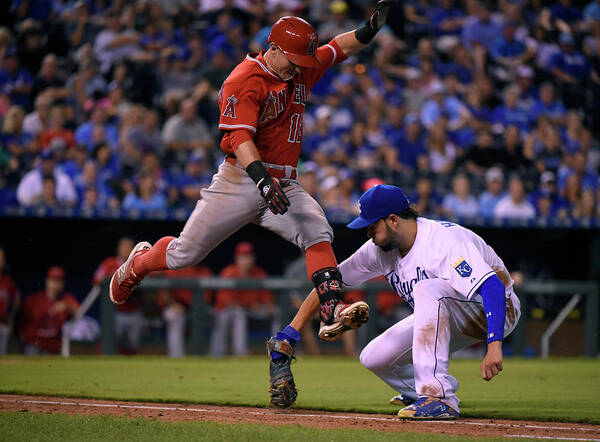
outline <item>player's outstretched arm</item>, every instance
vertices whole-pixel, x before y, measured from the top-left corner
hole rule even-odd
[[[320,304],[316,289],[312,289],[309,295],[306,297],[295,316],[290,324],[296,331],[301,331],[303,328],[320,309]]]
[[[373,12],[363,26],[353,31],[338,35],[335,39],[338,44],[346,56],[350,56],[355,54],[364,48],[375,36],[380,29],[385,25],[391,8],[399,0],[379,0],[377,3]]]

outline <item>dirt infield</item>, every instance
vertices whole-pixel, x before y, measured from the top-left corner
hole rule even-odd
[[[89,415],[93,414],[112,415],[122,417],[138,417],[170,422],[196,420],[208,420],[229,423],[254,423],[272,425],[301,425],[320,428],[372,429],[393,432],[411,432],[474,436],[525,438],[538,439],[558,438],[566,440],[600,441],[600,426],[568,423],[499,420],[463,419],[455,421],[412,422],[399,420],[393,416],[369,414],[322,412],[313,410],[294,409],[282,411],[267,408],[197,405],[187,405],[76,399],[71,399],[41,396],[0,395],[0,411],[13,411],[39,413],[59,413]]]

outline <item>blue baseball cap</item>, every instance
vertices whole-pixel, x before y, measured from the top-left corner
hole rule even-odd
[[[365,192],[359,199],[360,212],[360,216],[347,225],[348,228],[355,229],[363,228],[391,214],[396,214],[406,209],[410,206],[410,202],[402,190],[396,186],[380,184],[372,187]]]

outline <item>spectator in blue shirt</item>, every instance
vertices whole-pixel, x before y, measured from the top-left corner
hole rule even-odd
[[[504,93],[504,103],[496,108],[493,113],[493,120],[495,131],[500,131],[509,126],[513,125],[517,127],[522,131],[528,132],[531,127],[531,115],[524,109],[518,105],[520,89],[514,85],[507,87]]]
[[[499,42],[498,46],[494,49],[493,54],[496,62],[507,68],[515,69],[519,66],[526,62],[534,55],[533,51],[528,50],[524,43],[515,39],[515,32],[517,28],[517,23],[508,20],[503,26],[502,37]]]
[[[431,86],[432,95],[432,99],[428,100],[423,106],[421,112],[421,121],[424,127],[430,129],[443,114],[448,118],[448,126],[450,130],[454,130],[460,127],[464,121],[468,118],[469,114],[467,109],[457,97],[446,93],[446,89],[443,84],[438,83]]]
[[[105,143],[95,147],[93,154],[93,158],[97,164],[98,172],[98,181],[107,187],[115,187],[116,181],[120,174],[119,164],[117,156],[112,153],[110,146]]]
[[[568,180],[571,175],[577,176],[581,189],[589,189],[594,191],[598,189],[599,182],[598,181],[598,176],[588,164],[586,158],[586,156],[583,152],[579,151],[573,154],[571,160],[571,166],[567,168],[562,169],[558,175],[558,188],[560,191],[564,191]]]
[[[452,193],[446,195],[443,201],[442,208],[444,215],[451,217],[474,217],[478,215],[479,208],[476,199],[471,193],[469,179],[463,174],[456,175],[452,181]]]
[[[418,118],[415,114],[409,114],[404,118],[405,128],[394,140],[395,144],[382,147],[386,161],[388,167],[394,170],[412,173],[427,159],[427,153],[425,147],[424,140]]]
[[[429,34],[431,30],[431,22],[430,17],[433,9],[428,0],[412,0],[406,2],[404,5],[404,12],[406,20],[405,29],[409,36],[413,36],[417,38],[423,35]]]
[[[582,13],[580,9],[573,6],[571,0],[559,0],[558,4],[556,4],[550,7],[551,16],[553,20],[562,22],[568,26],[573,30],[577,30],[578,24],[582,17]],[[559,29],[562,28],[564,29],[564,26],[557,26]]]
[[[486,3],[480,2],[477,6],[477,12],[474,20],[465,21],[462,31],[462,37],[463,43],[469,50],[475,45],[479,45],[485,48],[488,52],[492,52],[498,45],[502,32],[501,26],[492,19],[489,7]]]
[[[132,192],[126,195],[122,205],[123,209],[128,210],[163,210],[167,208],[167,200],[156,188],[154,177],[150,174],[143,171],[137,176],[137,192]]]
[[[3,67],[0,71],[0,94],[5,94],[9,96],[13,104],[29,109],[31,104],[31,100],[30,96],[33,86],[33,79],[30,73],[25,69],[20,68],[15,47],[10,47],[4,52],[3,63]]]
[[[456,76],[462,84],[470,84],[473,80],[473,73],[475,68],[467,50],[462,44],[456,44],[451,51],[452,58],[450,62],[441,65],[438,71],[444,78],[448,75],[452,74]]]
[[[583,19],[586,21],[600,21],[600,0],[593,0],[587,4],[583,10]]]
[[[74,181],[75,177],[81,174],[85,165],[89,158],[89,153],[87,147],[83,145],[77,145],[70,151],[70,159],[64,163],[61,167],[63,171]]]
[[[186,166],[185,172],[178,177],[175,182],[177,189],[183,198],[182,205],[188,208],[193,208],[201,196],[200,190],[209,186],[212,178],[210,171],[207,168],[205,154],[201,151],[194,151],[189,157]]]
[[[559,194],[557,190],[555,173],[549,171],[545,171],[540,176],[540,181],[539,188],[532,192],[529,197],[530,201],[536,209],[537,216],[544,217],[556,216],[561,217],[567,216],[567,203]]]
[[[415,205],[416,210],[423,216],[429,216],[437,218],[441,215],[441,211],[442,197],[434,190],[432,182],[430,178],[426,176],[420,176],[417,181],[415,191],[410,198],[411,203]]]
[[[302,157],[306,159],[311,159],[315,155],[319,156],[327,153],[334,154],[338,150],[340,143],[332,132],[330,125],[333,109],[327,105],[321,105],[314,111],[315,125],[314,132],[305,135],[303,143],[302,153]],[[317,161],[322,161],[322,159],[317,158]]]
[[[497,204],[505,195],[504,188],[504,177],[502,171],[499,167],[491,167],[485,174],[486,190],[478,197],[479,213],[482,216],[490,218],[494,216],[494,210]]]
[[[75,132],[75,139],[78,144],[86,145],[91,152],[100,140],[95,139],[94,133],[95,129],[99,129],[103,131],[104,135],[104,140],[110,145],[111,149],[115,149],[118,142],[118,130],[114,125],[107,122],[107,114],[104,108],[100,105],[96,105],[93,109],[91,115],[90,120],[79,126]]]
[[[554,84],[546,82],[541,85],[539,95],[539,99],[533,107],[531,111],[533,119],[537,120],[538,116],[547,116],[554,124],[565,125],[567,111],[564,105],[558,100],[556,100]]]
[[[559,38],[561,52],[553,56],[549,64],[549,70],[563,83],[576,84],[587,81],[592,74],[592,68],[586,57],[580,52],[576,50],[573,35],[562,33]]]
[[[463,23],[465,17],[463,11],[454,7],[454,0],[440,0],[440,6],[434,9],[431,15],[431,22],[435,35],[439,36],[452,35],[459,35],[461,31]]]

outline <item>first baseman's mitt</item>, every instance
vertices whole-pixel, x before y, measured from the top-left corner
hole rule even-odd
[[[270,403],[274,406],[281,408],[287,408],[294,404],[297,397],[297,392],[290,366],[291,363],[294,359],[294,349],[289,343],[284,340],[279,340],[273,337],[266,343],[270,361]],[[271,355],[275,351],[286,356],[277,360],[272,360]]]

